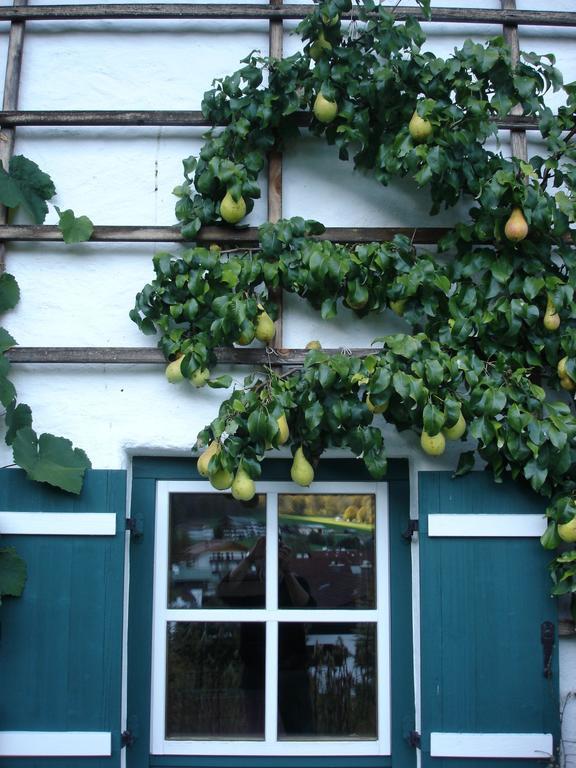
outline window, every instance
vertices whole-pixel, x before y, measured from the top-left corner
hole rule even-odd
[[[390,611],[387,485],[383,483],[315,483],[313,489],[300,489],[292,483],[260,482],[258,495],[249,503],[238,502],[226,493],[215,493],[208,482],[167,481],[157,482],[153,612],[151,752],[158,755],[218,754],[223,755],[381,755],[390,754]]]

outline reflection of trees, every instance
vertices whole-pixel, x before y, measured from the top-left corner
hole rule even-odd
[[[369,494],[361,494],[357,495],[351,494],[344,495],[340,494],[300,494],[296,495],[282,494],[279,498],[279,515],[288,515],[337,518],[355,522],[374,524],[375,519],[374,510],[374,497]]]
[[[168,643],[166,721],[167,738],[222,736],[245,733],[246,728],[243,699],[240,688],[242,665],[238,653],[240,624],[194,623],[179,622],[168,625]]]
[[[349,737],[373,737],[377,736],[376,713],[376,647],[374,626],[369,624],[355,626],[355,645],[353,653],[348,649],[340,636],[335,644],[324,644],[317,642],[313,651],[311,663],[311,683],[316,726],[316,731],[319,736]]]

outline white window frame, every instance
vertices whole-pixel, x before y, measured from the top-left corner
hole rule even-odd
[[[171,609],[167,607],[168,584],[169,514],[169,498],[172,493],[223,493],[214,490],[208,481],[158,481],[156,487],[155,553],[154,562],[151,715],[151,753],[155,755],[176,755],[359,756],[382,756],[391,754],[390,598],[388,487],[386,483],[354,482],[316,482],[308,489],[289,482],[257,482],[257,492],[267,496],[267,551],[266,608],[234,609]],[[278,625],[280,621],[315,623],[354,622],[372,622],[377,624],[377,650],[378,738],[369,740],[343,739],[277,740],[277,685]],[[165,739],[166,665],[166,625],[175,621],[206,622],[266,622],[265,736],[262,740],[192,739]],[[373,494],[376,502],[376,531],[375,542],[377,603],[375,609],[293,609],[278,609],[277,571],[278,567],[276,552],[278,536],[277,498],[279,494]]]

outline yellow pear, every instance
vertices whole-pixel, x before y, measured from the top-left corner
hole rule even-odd
[[[443,433],[446,438],[452,440],[457,440],[461,438],[465,432],[467,427],[466,421],[464,417],[461,413],[456,423],[451,427],[443,429]]]
[[[545,329],[551,331],[555,331],[559,328],[561,321],[560,317],[553,302],[550,297],[547,298],[547,304],[543,320],[543,324]]]
[[[252,499],[256,492],[255,483],[241,466],[237,471],[231,486],[231,493],[234,498],[241,501],[248,501]]]
[[[322,123],[327,124],[334,120],[338,112],[338,106],[336,102],[326,99],[320,91],[316,97],[313,108],[313,112],[317,120]]]
[[[181,370],[181,364],[185,355],[181,355],[173,361],[168,364],[165,370],[165,374],[167,379],[170,383],[176,383],[181,381],[185,378]]]
[[[568,361],[568,357],[566,356],[559,360],[557,367],[557,373],[560,378],[567,377],[568,375],[566,365]]]
[[[433,130],[432,124],[427,120],[421,117],[415,109],[408,126],[409,132],[415,143],[423,143],[427,141],[432,134]]]
[[[278,441],[278,445],[282,445],[286,443],[289,437],[289,428],[288,423],[284,412],[278,417],[277,421],[279,429]]]
[[[576,390],[576,383],[568,376],[561,376],[560,379],[560,386],[567,391],[572,392]]]
[[[275,327],[274,322],[266,312],[263,311],[258,315],[256,323],[255,336],[258,340],[269,344],[273,339],[275,334]]]
[[[434,456],[441,455],[445,449],[445,437],[441,432],[436,435],[432,436],[425,431],[423,431],[421,435],[421,446],[425,453]]]
[[[204,477],[208,477],[208,469],[209,463],[213,455],[217,454],[220,450],[220,443],[214,439],[198,458],[197,463],[197,469],[200,475]]]
[[[369,392],[366,399],[366,404],[369,410],[374,413],[379,414],[383,413],[388,409],[388,404],[380,405],[375,405],[372,401]]]
[[[234,479],[233,474],[224,468],[221,468],[208,477],[211,484],[215,489],[220,490],[224,490],[230,488]]]
[[[311,484],[314,478],[314,470],[313,468],[304,455],[301,445],[296,451],[290,472],[292,480],[299,485],[307,487]]]
[[[220,203],[220,214],[223,220],[231,224],[237,224],[246,214],[246,204],[242,196],[236,202],[229,191],[228,191]]]
[[[305,346],[306,349],[311,350],[318,350],[322,349],[322,347],[321,343],[317,340],[310,340]]]
[[[505,225],[504,232],[505,235],[508,240],[514,243],[520,242],[528,236],[528,225],[522,211],[519,207],[515,207],[512,212]]]
[[[563,524],[559,524],[557,528],[558,534],[563,541],[567,542],[572,543],[576,542],[576,515],[568,522]]]

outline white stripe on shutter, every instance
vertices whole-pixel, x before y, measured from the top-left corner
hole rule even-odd
[[[447,733],[431,732],[430,756],[435,757],[462,758],[526,758],[541,759],[550,757],[553,752],[553,738],[551,734],[537,733],[520,734],[516,733]]]
[[[428,536],[433,537],[512,537],[516,538],[539,537],[544,533],[547,523],[543,516],[535,514],[430,514],[428,518]]]
[[[78,757],[111,756],[111,732],[46,732],[24,731],[5,731],[0,733],[0,756],[5,757]]]
[[[116,515],[112,513],[56,513],[34,512],[0,512],[0,533],[16,535],[79,535],[102,536],[114,536],[116,532]]]

